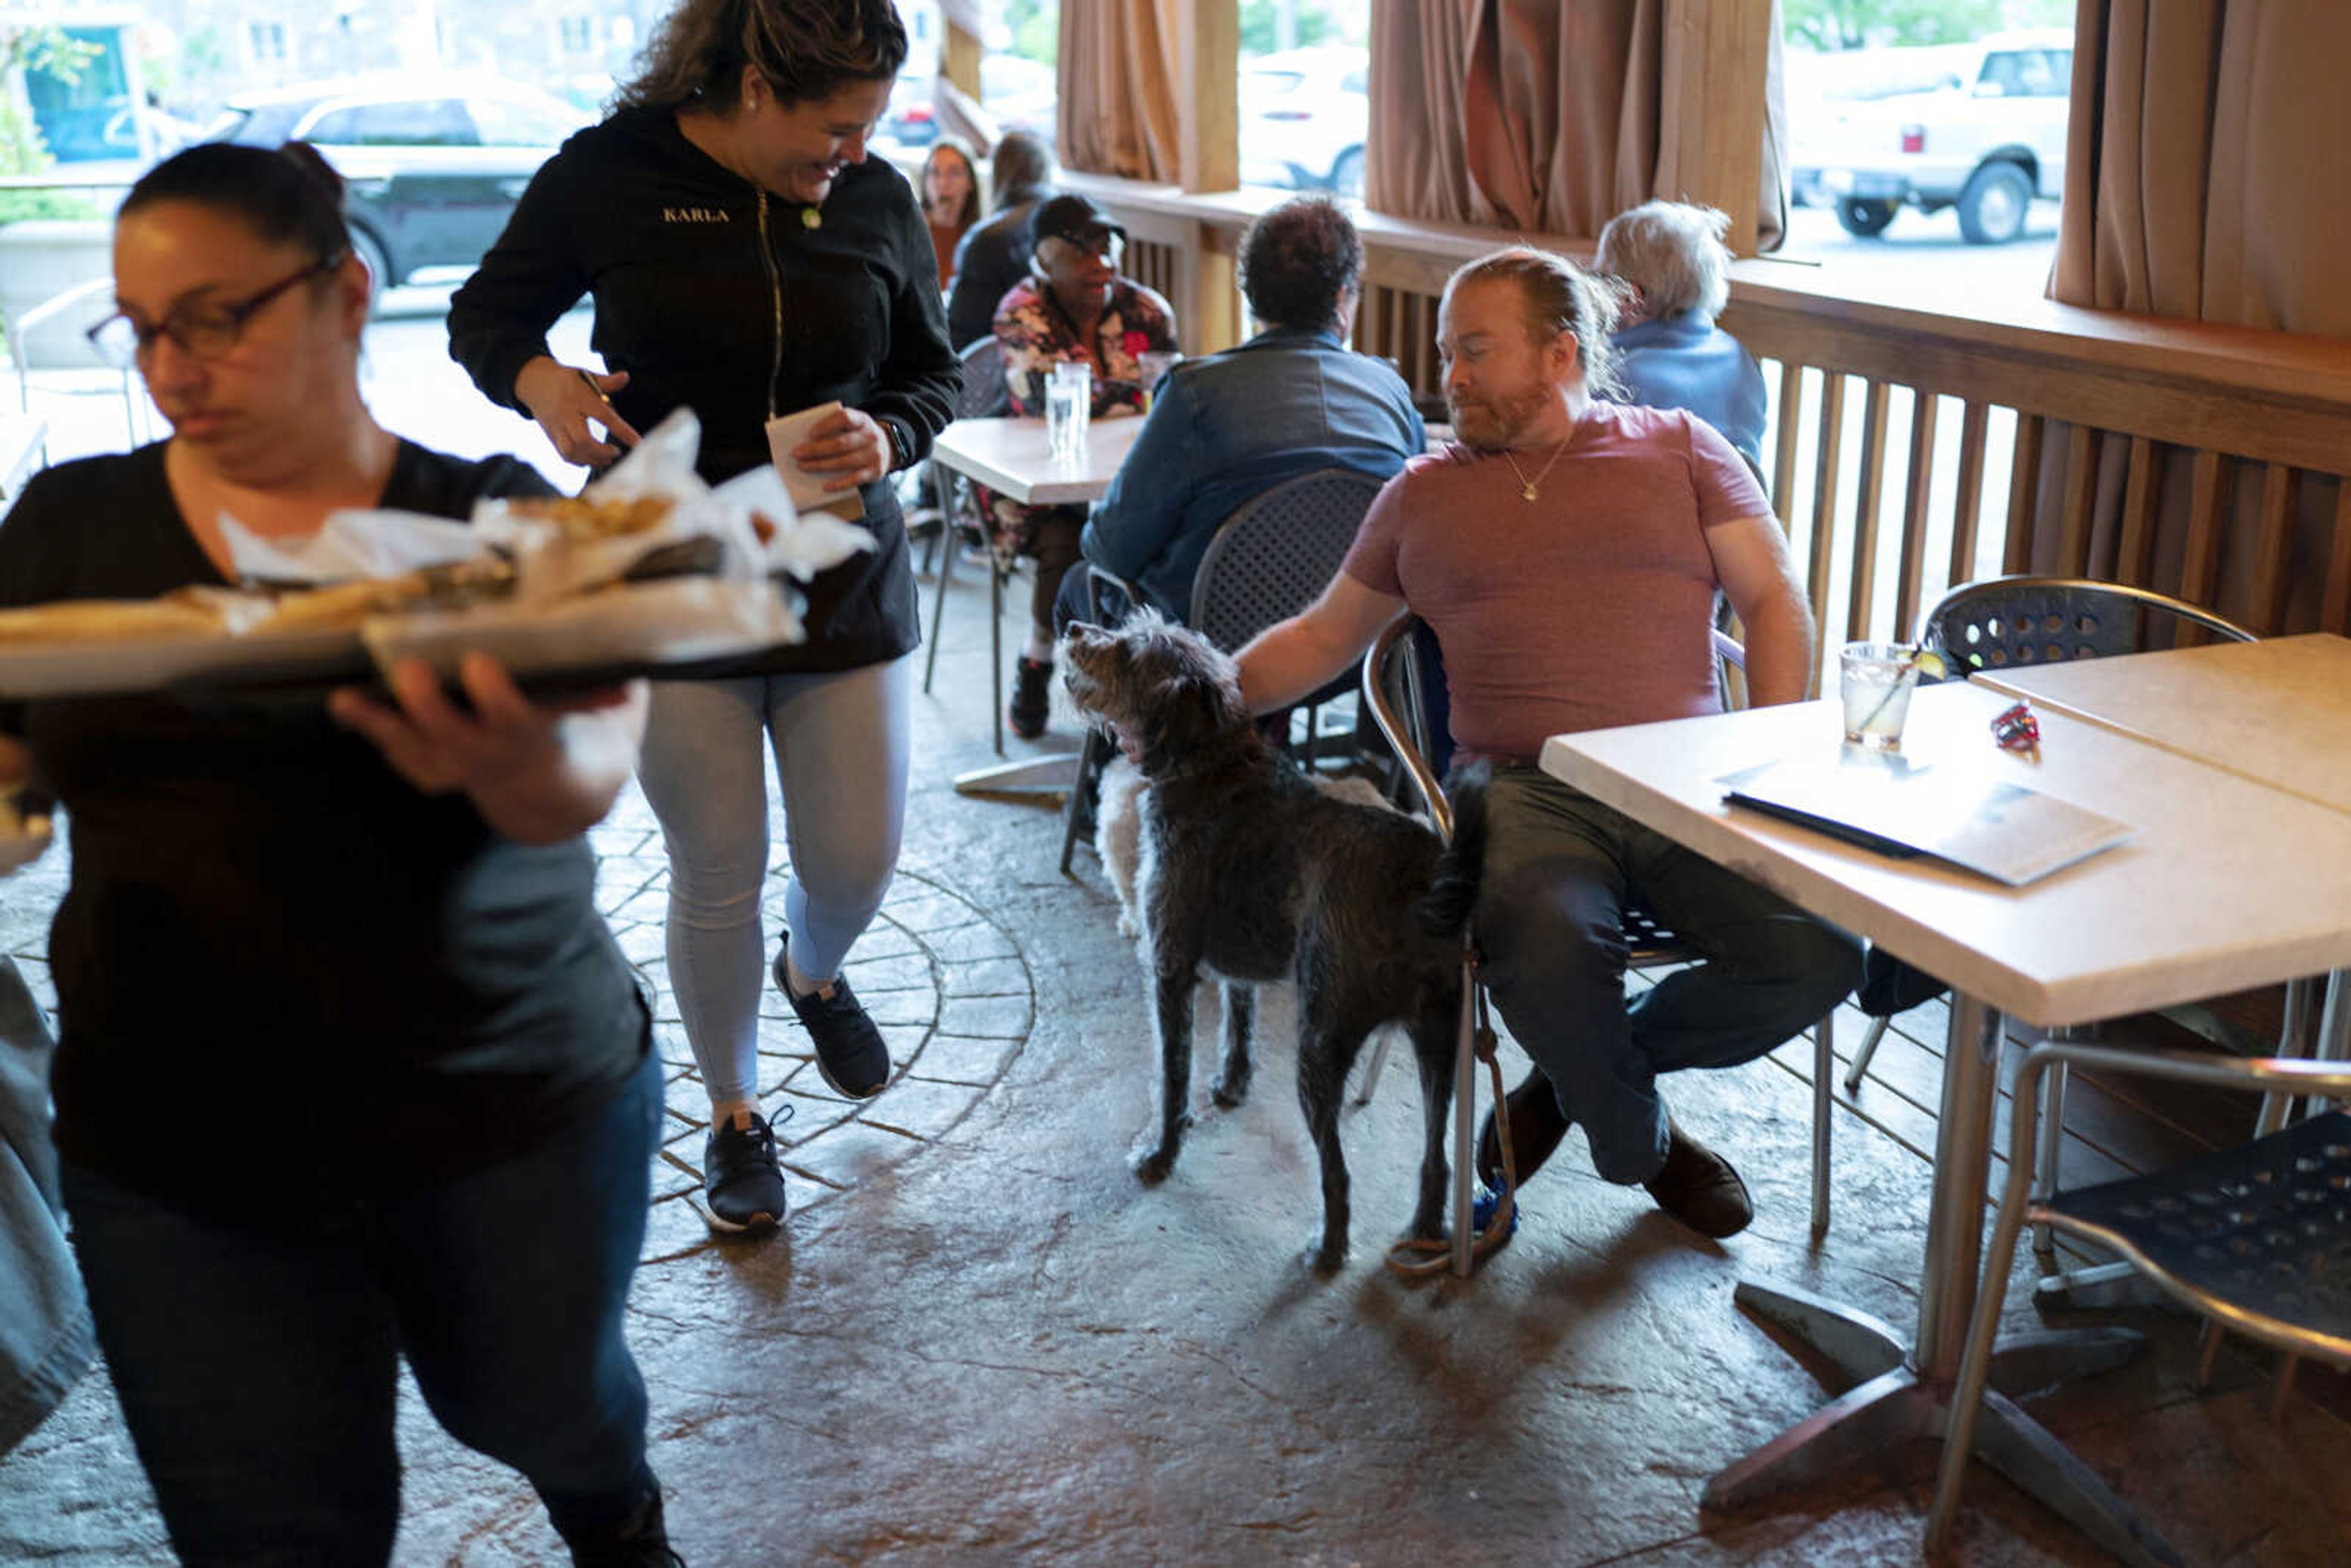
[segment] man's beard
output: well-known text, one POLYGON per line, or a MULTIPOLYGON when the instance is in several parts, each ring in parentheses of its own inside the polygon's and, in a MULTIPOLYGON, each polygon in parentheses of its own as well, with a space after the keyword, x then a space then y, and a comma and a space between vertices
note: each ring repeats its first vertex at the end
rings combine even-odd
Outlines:
POLYGON ((1537 385, 1521 394, 1501 394, 1461 402, 1448 396, 1447 406, 1457 437, 1473 448, 1490 451, 1517 446, 1552 400, 1551 390, 1537 385))

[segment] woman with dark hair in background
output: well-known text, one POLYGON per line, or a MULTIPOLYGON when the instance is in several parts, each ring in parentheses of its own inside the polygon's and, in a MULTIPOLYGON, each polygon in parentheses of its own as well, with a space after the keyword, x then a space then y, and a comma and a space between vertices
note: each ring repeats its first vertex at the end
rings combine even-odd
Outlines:
POLYGON ((954 259, 947 308, 949 337, 957 352, 992 335, 996 310, 1006 294, 1028 277, 1030 266, 1029 225, 1036 205, 1051 194, 1056 172, 1052 151, 1038 137, 1026 131, 1011 131, 998 141, 990 158, 990 215, 964 237, 954 259))
POLYGON ((890 0, 681 0, 610 119, 575 136, 534 176, 504 235, 451 305, 452 351, 487 397, 534 418, 570 462, 606 465, 642 431, 682 406, 700 416, 702 475, 717 483, 770 461, 765 425, 776 416, 838 402, 791 456, 861 505, 877 548, 819 576, 808 591, 807 645, 710 665, 655 685, 640 778, 670 852, 669 973, 712 1108, 705 1168, 705 1218, 722 1233, 774 1229, 787 1203, 770 1125, 757 1107, 760 996, 768 972, 759 917, 769 847, 764 750, 778 763, 792 875, 772 975, 813 1042, 816 1070, 843 1097, 877 1095, 892 1075, 888 1047, 841 975, 849 950, 880 907, 899 856, 910 749, 910 652, 919 637, 904 521, 888 475, 920 460, 951 415, 959 373, 946 340, 935 253, 915 195, 897 170, 865 151, 907 48, 890 0), (594 342, 611 369, 599 375, 556 361, 545 330, 585 292, 595 303, 594 342))
MULTIPOLYGON (((475 654, 463 666, 464 708, 414 660, 392 671, 392 706, 346 690, 318 705, 162 693, 0 705, 0 794, 33 784, 68 808, 73 864, 49 943, 61 1024, 52 1078, 64 1194, 101 1349, 177 1553, 195 1564, 383 1563, 399 1513, 393 1399, 401 1358, 447 1431, 528 1477, 579 1564, 670 1563, 658 1487, 644 1459, 645 1392, 620 1325, 645 1227, 664 1088, 644 1007, 593 899, 593 859, 581 838, 626 784, 644 713, 642 685, 558 710, 529 704, 496 664, 475 654)), ((133 452, 64 464, 35 476, 0 527, 0 606, 152 596, 233 579, 223 516, 273 541, 302 539, 340 508, 385 507, 465 519, 478 498, 550 492, 512 458, 459 461, 384 431, 362 402, 356 371, 371 285, 342 220, 340 182, 311 149, 202 144, 157 165, 129 192, 115 225, 116 315, 91 334, 102 352, 139 371, 173 434, 133 452)))
POLYGON ((943 135, 933 146, 925 159, 922 180, 923 204, 937 264, 940 290, 944 297, 950 285, 959 242, 980 218, 979 184, 976 163, 968 147, 959 138, 943 135))

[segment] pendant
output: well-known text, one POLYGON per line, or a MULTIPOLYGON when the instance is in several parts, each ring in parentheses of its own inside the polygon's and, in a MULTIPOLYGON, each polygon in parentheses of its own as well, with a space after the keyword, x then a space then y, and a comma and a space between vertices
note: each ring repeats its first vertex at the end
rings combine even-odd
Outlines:
POLYGON ((821 225, 821 217, 820 210, 814 206, 810 206, 803 209, 800 217, 803 227, 811 231, 819 229, 821 225))
POLYGON ((1520 494, 1522 501, 1532 502, 1537 499, 1537 493, 1536 486, 1531 483, 1524 483, 1520 494))

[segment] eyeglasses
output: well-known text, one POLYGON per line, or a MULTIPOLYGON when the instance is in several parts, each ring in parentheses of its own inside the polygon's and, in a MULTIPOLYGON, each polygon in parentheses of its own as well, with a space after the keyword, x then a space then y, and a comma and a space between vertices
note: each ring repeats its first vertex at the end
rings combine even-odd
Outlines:
POLYGON ((183 351, 198 361, 216 361, 235 346, 251 319, 280 295, 309 278, 335 271, 349 253, 340 250, 242 300, 225 303, 210 303, 172 311, 160 323, 143 326, 126 312, 117 312, 89 329, 86 336, 101 359, 119 369, 130 369, 152 350, 160 338, 169 337, 183 351))

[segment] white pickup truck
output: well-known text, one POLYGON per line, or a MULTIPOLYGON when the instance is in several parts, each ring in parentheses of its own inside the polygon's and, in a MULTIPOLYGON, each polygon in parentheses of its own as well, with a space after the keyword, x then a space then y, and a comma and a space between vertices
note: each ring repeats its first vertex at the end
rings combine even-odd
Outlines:
POLYGON ((2004 244, 2021 234, 2032 198, 2060 196, 2064 178, 2073 40, 2070 28, 1998 34, 1981 40, 1945 84, 1931 90, 1822 106, 1815 125, 1806 127, 1797 108, 1796 177, 1830 198, 1846 232, 1865 237, 1879 235, 1905 204, 1930 213, 1956 205, 1963 235, 1971 244, 2004 244))

